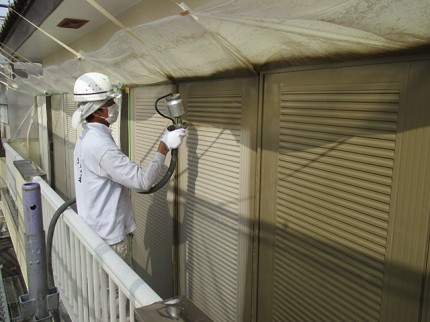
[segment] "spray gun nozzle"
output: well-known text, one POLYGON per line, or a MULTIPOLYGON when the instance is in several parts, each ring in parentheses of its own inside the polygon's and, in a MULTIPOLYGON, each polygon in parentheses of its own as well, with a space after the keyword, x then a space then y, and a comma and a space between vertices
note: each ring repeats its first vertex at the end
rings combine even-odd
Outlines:
POLYGON ((167 130, 172 131, 173 131, 180 128, 186 129, 188 126, 187 122, 179 122, 175 124, 173 124, 167 127, 167 130))

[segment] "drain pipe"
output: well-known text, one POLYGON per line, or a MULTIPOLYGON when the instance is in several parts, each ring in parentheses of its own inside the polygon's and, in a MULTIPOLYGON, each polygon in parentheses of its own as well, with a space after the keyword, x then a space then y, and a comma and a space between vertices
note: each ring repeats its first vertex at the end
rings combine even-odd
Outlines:
POLYGON ((40 187, 39 183, 32 182, 23 184, 22 190, 24 211, 25 245, 26 263, 27 267, 28 287, 29 293, 19 297, 20 307, 24 318, 34 316, 35 321, 53 321, 49 311, 58 308, 59 294, 56 288, 48 289, 46 252, 45 235, 43 228, 41 197, 40 187))

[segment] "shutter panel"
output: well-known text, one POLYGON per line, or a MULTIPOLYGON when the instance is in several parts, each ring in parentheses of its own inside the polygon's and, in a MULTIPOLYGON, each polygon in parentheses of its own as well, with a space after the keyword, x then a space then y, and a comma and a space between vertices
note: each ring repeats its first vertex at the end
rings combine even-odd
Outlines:
POLYGON ((48 182, 52 181, 51 180, 50 175, 51 175, 50 162, 50 146, 48 130, 48 125, 47 106, 46 102, 47 96, 37 96, 36 98, 38 114, 39 134, 40 163, 41 168, 46 172, 48 182))
MULTIPOLYGON (((78 127, 78 129, 74 129, 72 125, 72 116, 76 109, 76 103, 73 99, 72 95, 67 94, 64 95, 65 101, 64 99, 65 106, 64 104, 65 144, 66 144, 65 151, 65 163, 66 171, 65 175, 66 189, 66 195, 68 199, 74 198, 75 196, 74 171, 73 162, 74 149, 79 135, 82 130, 81 126, 78 127)), ((120 130, 119 126, 120 122, 116 121, 113 125, 109 126, 112 130, 112 135, 114 139, 118 146, 120 142, 120 130)))
MULTIPOLYGON (((423 194, 415 198, 404 188, 409 185, 405 172, 415 175, 423 171, 406 166, 414 157, 401 143, 411 141, 414 118, 407 126, 403 116, 421 108, 415 104, 406 107, 407 64, 402 64, 380 65, 338 68, 268 75, 264 104, 262 165, 258 321, 307 321, 312 320, 331 321, 335 320, 392 321, 394 310, 405 318, 419 315, 420 282, 428 244, 428 229, 421 229, 429 213, 417 206, 415 212, 399 211, 409 205, 423 202, 423 194), (416 249, 421 249, 420 256, 411 257, 407 254, 416 249)), ((417 141, 416 151, 429 151, 422 142, 417 141)))
POLYGON ((64 197, 67 195, 66 178, 65 174, 67 173, 66 162, 66 155, 65 132, 65 124, 63 112, 64 97, 63 93, 58 95, 53 95, 51 99, 52 109, 52 121, 53 143, 53 156, 54 158, 53 163, 55 175, 55 180, 54 185, 57 192, 64 197))
POLYGON ((65 120, 65 124, 66 152, 66 174, 67 194, 67 198, 70 199, 75 197, 74 171, 73 160, 74 149, 77 139, 77 130, 74 129, 72 125, 72 116, 76 109, 76 104, 74 100, 72 95, 66 94, 65 97, 65 114, 64 112, 65 120))
POLYGON ((56 191, 65 199, 72 199, 75 195, 73 173, 73 153, 77 138, 77 131, 72 127, 71 122, 72 116, 76 108, 75 102, 73 100, 71 95, 64 94, 52 95, 52 123, 54 158, 55 184, 54 182, 56 191))
POLYGON ((282 295, 287 288, 297 295, 286 300, 291 310, 286 310, 283 301, 274 301, 274 314, 281 320, 293 317, 293 309, 300 311, 309 302, 309 307, 302 313, 295 313, 295 319, 316 316, 346 320, 355 319, 376 321, 379 317, 391 189, 399 98, 399 93, 388 90, 374 93, 372 89, 357 91, 346 90, 316 92, 311 89, 287 90, 281 92, 280 142, 279 146, 276 232, 274 293, 282 295), (314 302, 326 304, 318 307, 310 308, 314 302), (303 130, 302 125, 309 125, 312 129, 303 130))
POLYGON ((116 99, 115 102, 117 103, 119 110, 119 114, 117 122, 116 122, 110 126, 110 127, 112 131, 112 136, 116 144, 121 148, 120 133, 120 127, 121 121, 120 123, 121 111, 121 107, 122 109, 121 103, 121 99, 116 99))
MULTIPOLYGON (((170 182, 158 191, 149 195, 143 195, 132 191, 132 200, 137 226, 133 240, 133 269, 163 298, 173 297, 173 264, 172 260, 173 228, 172 187, 174 175, 170 182)), ((131 119, 130 123, 131 157, 132 161, 138 163, 143 159, 143 167, 152 158, 158 147, 162 135, 167 127, 171 122, 157 114, 154 107, 156 99, 172 91, 172 86, 156 86, 152 87, 131 88, 131 119)), ((166 158, 165 166, 161 175, 160 180, 167 170, 170 160, 170 152, 166 158)), ((158 106, 163 113, 164 102, 160 101, 158 106)))
POLYGON ((257 103, 257 82, 253 80, 231 80, 214 82, 187 84, 184 89, 187 108, 187 120, 190 124, 187 130, 186 151, 181 150, 180 200, 185 200, 180 204, 181 228, 180 232, 182 245, 181 260, 181 293, 185 293, 191 300, 215 321, 248 321, 250 317, 250 269, 252 265, 251 244, 252 232, 250 227, 253 214, 253 194, 255 175, 255 150, 257 103))

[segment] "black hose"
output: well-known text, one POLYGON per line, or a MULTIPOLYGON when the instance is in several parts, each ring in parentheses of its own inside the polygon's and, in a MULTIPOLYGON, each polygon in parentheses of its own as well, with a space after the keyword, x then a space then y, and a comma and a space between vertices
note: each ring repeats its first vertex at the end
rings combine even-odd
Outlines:
MULTIPOLYGON (((49 225, 46 242, 47 262, 48 283, 48 287, 51 288, 55 287, 53 275, 52 258, 52 253, 53 237, 55 229, 56 224, 59 218, 65 210, 75 203, 76 203, 76 198, 70 199, 72 200, 67 201, 57 209, 52 218, 49 225)), ((60 322, 61 320, 59 310, 58 308, 51 311, 52 316, 55 322, 60 322)))
MULTIPOLYGON (((162 179, 155 185, 147 191, 139 192, 137 193, 142 194, 150 194, 155 192, 162 188, 170 179, 176 167, 178 156, 178 150, 176 149, 172 149, 171 152, 171 159, 169 167, 166 173, 162 179)), ((158 98, 155 103, 155 109, 158 114, 164 118, 171 120, 173 124, 167 127, 168 132, 169 131, 174 131, 176 128, 174 119, 160 112, 158 108, 158 102, 163 99, 174 95, 170 93, 165 95, 158 98)))
POLYGON ((47 243, 46 247, 47 251, 47 256, 48 278, 48 286, 51 288, 55 286, 53 275, 52 258, 52 253, 53 237, 55 229, 56 224, 59 218, 64 211, 69 207, 75 203, 76 203, 76 198, 73 198, 66 202, 57 209, 52 218, 48 229, 47 236, 47 243))
POLYGON ((178 156, 178 150, 176 149, 172 149, 171 152, 171 159, 169 167, 166 173, 162 179, 155 185, 150 189, 148 191, 138 192, 140 194, 149 194, 153 193, 157 191, 165 185, 170 179, 176 167, 178 156))
POLYGON ((160 112, 160 110, 158 108, 158 102, 162 99, 166 98, 170 96, 174 96, 170 93, 168 94, 158 98, 155 103, 155 109, 156 111, 159 115, 172 121, 172 123, 175 123, 174 119, 160 112))

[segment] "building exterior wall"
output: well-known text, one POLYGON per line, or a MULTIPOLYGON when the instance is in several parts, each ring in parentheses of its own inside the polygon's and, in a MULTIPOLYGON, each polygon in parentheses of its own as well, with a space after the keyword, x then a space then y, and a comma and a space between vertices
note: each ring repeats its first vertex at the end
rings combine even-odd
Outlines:
MULTIPOLYGON (((261 75, 261 80, 237 78, 180 83, 179 90, 188 110, 184 118, 189 122, 186 141, 180 149, 178 172, 165 191, 153 196, 132 195, 139 228, 134 243, 135 269, 164 299, 178 293, 186 295, 215 321, 273 321, 319 319, 358 319, 380 321, 428 319, 429 282, 427 277, 429 238, 428 170, 429 148, 429 60, 405 59, 397 62, 375 62, 323 66, 268 72, 261 75)), ((131 88, 130 105, 130 156, 136 162, 151 156, 167 123, 154 114, 153 105, 156 98, 172 90, 173 86, 131 88)), ((56 169, 55 178, 60 182, 70 180, 72 174, 65 150, 71 151, 78 133, 69 130, 70 118, 74 105, 52 100, 53 131, 57 131, 55 123, 62 124, 54 150, 54 167, 61 164, 62 170, 56 169)), ((65 194, 72 188, 64 184, 65 194)))

